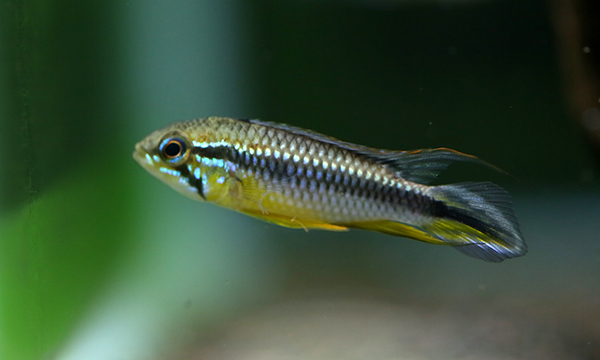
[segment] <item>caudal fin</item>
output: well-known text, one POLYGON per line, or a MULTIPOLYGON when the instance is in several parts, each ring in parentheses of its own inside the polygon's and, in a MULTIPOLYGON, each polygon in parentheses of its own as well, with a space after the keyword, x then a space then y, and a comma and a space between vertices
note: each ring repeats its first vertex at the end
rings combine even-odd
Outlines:
POLYGON ((435 220, 421 227, 433 236, 454 247, 459 251, 469 256, 487 261, 498 262, 511 258, 524 255, 527 251, 527 247, 519 230, 517 220, 513 212, 511 198, 505 190, 489 181, 479 183, 463 183, 433 187, 433 196, 438 202, 435 211, 435 220))

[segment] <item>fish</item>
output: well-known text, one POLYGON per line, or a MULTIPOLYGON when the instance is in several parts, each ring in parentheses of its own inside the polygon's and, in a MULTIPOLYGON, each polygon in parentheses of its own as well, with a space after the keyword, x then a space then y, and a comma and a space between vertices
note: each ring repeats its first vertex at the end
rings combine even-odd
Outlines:
POLYGON ((289 228, 340 231, 351 229, 363 229, 440 245, 450 246, 471 257, 490 262, 498 262, 523 255, 528 251, 511 204, 511 197, 502 187, 490 182, 467 182, 439 185, 428 185, 453 162, 466 161, 488 164, 477 157, 446 148, 425 149, 405 151, 383 150, 341 141, 314 131, 279 123, 258 120, 208 117, 173 124, 155 131, 134 146, 133 158, 148 172, 180 193, 195 200, 212 203, 272 223, 289 228))

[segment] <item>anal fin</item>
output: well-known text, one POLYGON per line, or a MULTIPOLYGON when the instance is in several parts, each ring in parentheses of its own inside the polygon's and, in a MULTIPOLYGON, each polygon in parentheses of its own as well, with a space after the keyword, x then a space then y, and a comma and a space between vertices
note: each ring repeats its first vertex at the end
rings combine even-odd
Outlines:
POLYGON ((399 236, 413 239, 433 244, 444 245, 448 245, 448 243, 434 237, 425 231, 413 226, 399 222, 390 220, 378 220, 380 221, 356 222, 358 223, 343 224, 342 226, 374 231, 383 233, 395 236, 399 236))
POLYGON ((243 213, 267 222, 290 228, 302 228, 306 230, 311 229, 316 229, 332 231, 348 231, 347 227, 311 220, 299 218, 294 218, 283 215, 252 210, 242 210, 243 213))

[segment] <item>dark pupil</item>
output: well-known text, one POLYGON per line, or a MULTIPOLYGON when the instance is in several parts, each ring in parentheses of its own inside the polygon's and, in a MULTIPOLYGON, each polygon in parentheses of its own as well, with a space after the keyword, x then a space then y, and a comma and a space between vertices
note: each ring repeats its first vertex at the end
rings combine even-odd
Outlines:
POLYGON ((169 157, 175 157, 181 154, 181 145, 174 141, 167 144, 164 150, 165 155, 169 157))

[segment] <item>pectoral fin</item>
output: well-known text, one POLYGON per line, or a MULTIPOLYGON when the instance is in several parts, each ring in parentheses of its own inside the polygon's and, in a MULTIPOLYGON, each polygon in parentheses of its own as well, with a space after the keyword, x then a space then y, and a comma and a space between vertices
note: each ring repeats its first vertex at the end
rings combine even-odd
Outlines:
POLYGON ((242 178, 236 178, 240 184, 240 194, 243 199, 250 201, 256 204, 260 204, 265 196, 269 191, 268 189, 261 186, 259 182, 255 177, 251 176, 246 176, 242 178))

